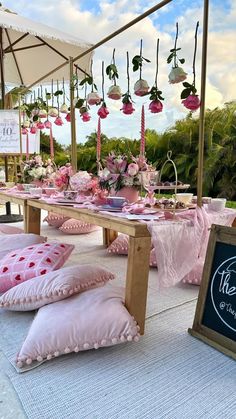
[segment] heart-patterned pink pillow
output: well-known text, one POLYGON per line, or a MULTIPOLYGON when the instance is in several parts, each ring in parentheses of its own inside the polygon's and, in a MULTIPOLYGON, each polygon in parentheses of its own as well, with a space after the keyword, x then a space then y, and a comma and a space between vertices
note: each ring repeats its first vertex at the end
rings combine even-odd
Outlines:
POLYGON ((14 250, 7 254, 0 262, 0 293, 5 292, 11 288, 27 280, 47 273, 62 267, 74 248, 74 246, 69 244, 50 242, 52 243, 45 243, 33 245, 20 249, 14 250))

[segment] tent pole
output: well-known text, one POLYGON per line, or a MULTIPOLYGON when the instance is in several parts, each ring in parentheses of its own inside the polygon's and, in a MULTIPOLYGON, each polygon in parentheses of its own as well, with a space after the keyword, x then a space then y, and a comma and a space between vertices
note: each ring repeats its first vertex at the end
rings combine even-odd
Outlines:
POLYGON ((207 50, 208 28, 209 2, 209 0, 204 0, 203 24, 202 47, 202 51, 201 74, 201 92, 200 96, 201 98, 201 102, 199 122, 199 131, 198 154, 198 159, 197 192, 197 204, 200 208, 202 205, 202 201, 203 179, 204 153, 204 137, 205 115, 205 99, 206 81, 207 59, 207 50))
POLYGON ((77 170, 77 154, 76 133, 75 116, 74 97, 74 85, 73 76, 74 72, 73 65, 74 67, 73 61, 73 57, 70 57, 70 108, 71 128, 71 161, 72 167, 76 172, 77 170))

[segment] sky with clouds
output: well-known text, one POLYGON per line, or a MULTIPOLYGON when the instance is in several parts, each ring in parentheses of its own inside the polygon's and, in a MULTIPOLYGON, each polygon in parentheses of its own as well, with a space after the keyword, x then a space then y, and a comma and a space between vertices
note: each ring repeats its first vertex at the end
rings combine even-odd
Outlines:
MULTIPOLYGON (((169 85, 168 80, 168 75, 172 67, 165 62, 174 43, 176 22, 179 22, 179 35, 178 46, 182 48, 180 56, 185 58, 184 70, 188 73, 188 81, 192 83, 192 62, 196 21, 200 21, 196 67, 196 87, 200 92, 202 26, 203 0, 173 0, 172 2, 100 47, 95 51, 93 67, 94 78, 100 92, 101 89, 101 64, 104 59, 106 67, 111 61, 113 48, 116 48, 116 61, 119 72, 119 84, 124 94, 127 90, 126 67, 126 51, 129 51, 130 59, 139 53, 140 39, 143 39, 143 55, 152 61, 143 66, 143 78, 147 80, 150 86, 154 84, 155 70, 156 40, 160 38, 158 86, 165 98, 163 112, 158 114, 151 114, 148 110, 148 97, 140 98, 132 94, 136 111, 131 115, 125 115, 120 111, 121 103, 117 101, 106 100, 110 114, 102 123, 102 132, 109 136, 136 138, 140 138, 140 123, 141 105, 145 104, 146 127, 162 132, 172 126, 176 120, 186 116, 187 112, 181 103, 180 96, 182 85, 169 85)), ((129 0, 60 0, 49 2, 45 0, 39 0, 33 3, 26 0, 4 0, 2 6, 7 7, 24 16, 72 34, 91 43, 95 43, 124 25, 156 4, 158 1, 142 0, 137 0, 133 2, 129 0)), ((236 98, 236 71, 235 52, 236 30, 236 0, 210 0, 206 106, 212 109, 236 98)), ((95 131, 97 126, 97 107, 91 107, 92 119, 84 124, 77 113, 77 141, 82 142, 86 141, 86 136, 95 131)), ((53 127, 53 131, 56 138, 61 144, 70 144, 70 128, 67 122, 61 127, 53 127)), ((130 67, 131 93, 133 93, 133 86, 138 77, 138 73, 133 73, 130 67)), ((106 77, 105 82, 105 93, 112 83, 106 77)), ((85 93, 81 92, 82 98, 85 93)))

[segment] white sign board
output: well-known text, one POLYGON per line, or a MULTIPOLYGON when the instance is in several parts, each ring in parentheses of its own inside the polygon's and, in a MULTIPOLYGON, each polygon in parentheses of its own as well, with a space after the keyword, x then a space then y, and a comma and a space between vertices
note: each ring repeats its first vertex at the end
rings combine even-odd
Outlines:
MULTIPOLYGON (((3 154, 9 155, 14 154, 20 154, 20 137, 19 118, 19 114, 17 110, 0 110, 0 155, 3 154)), ((37 130, 36 134, 31 134, 29 131, 28 135, 22 135, 22 154, 26 154, 27 146, 27 140, 28 142, 28 148, 29 154, 40 154, 40 132, 41 131, 37 130)))
POLYGON ((20 154, 20 135, 19 118, 19 114, 17 110, 0 110, 0 154, 20 154))

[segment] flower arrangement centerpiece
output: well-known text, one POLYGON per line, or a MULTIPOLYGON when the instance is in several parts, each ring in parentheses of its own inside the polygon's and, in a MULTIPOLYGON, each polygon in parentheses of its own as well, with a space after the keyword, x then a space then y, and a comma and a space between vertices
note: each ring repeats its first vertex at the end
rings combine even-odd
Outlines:
POLYGON ((122 189, 127 187, 132 188, 138 190, 141 185, 141 172, 144 171, 149 170, 150 166, 148 165, 145 157, 135 157, 131 155, 117 155, 114 153, 110 153, 106 158, 104 163, 105 168, 101 172, 99 178, 99 183, 101 188, 110 191, 118 192, 122 189))
POLYGON ((70 184, 70 180, 74 173, 74 172, 70 163, 67 163, 63 166, 62 166, 55 172, 51 175, 50 179, 55 186, 56 187, 61 191, 67 190, 71 187, 70 184))
POLYGON ((72 189, 73 190, 77 191, 79 194, 84 195, 94 194, 96 191, 98 187, 98 179, 94 176, 86 171, 80 171, 76 173, 70 178, 70 185, 72 189))
POLYGON ((54 171, 55 169, 55 165, 51 159, 47 159, 46 161, 43 161, 40 155, 36 155, 29 160, 23 161, 22 164, 22 175, 21 179, 22 183, 34 183, 39 185, 48 179, 54 171))

